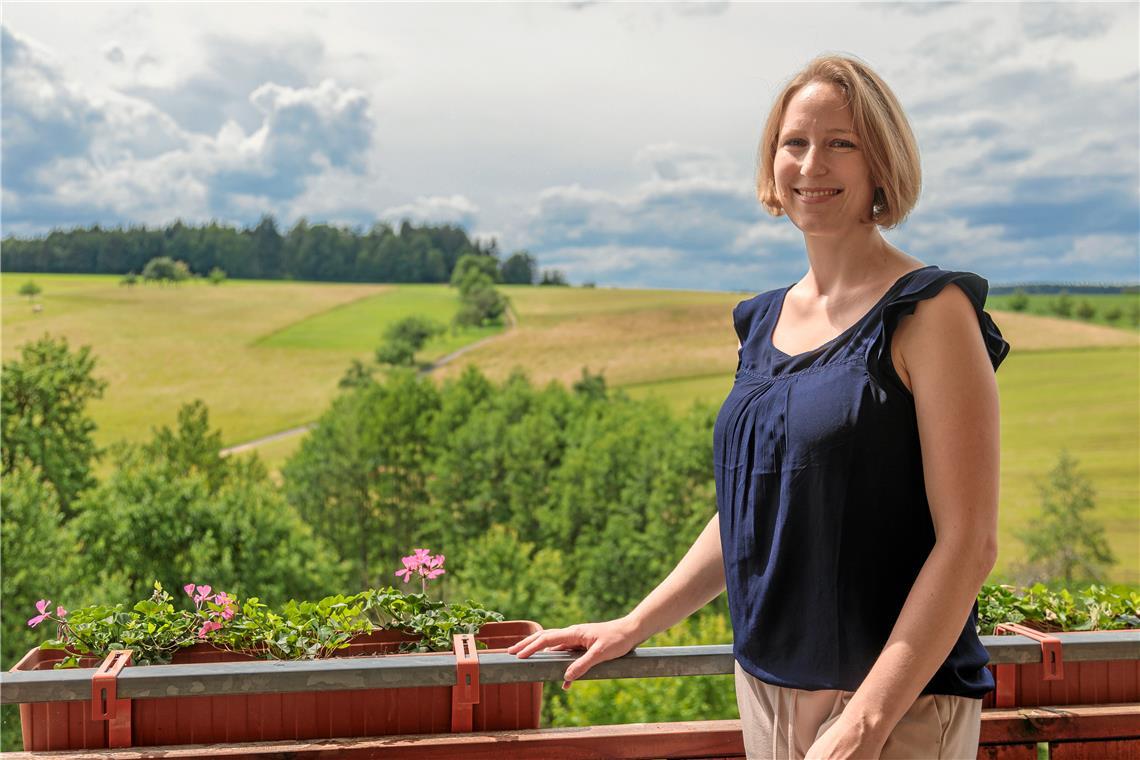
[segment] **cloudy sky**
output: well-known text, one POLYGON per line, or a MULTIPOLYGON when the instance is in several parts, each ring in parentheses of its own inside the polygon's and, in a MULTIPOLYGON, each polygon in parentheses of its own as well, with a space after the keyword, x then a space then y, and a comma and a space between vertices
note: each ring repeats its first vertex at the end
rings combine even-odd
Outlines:
POLYGON ((497 239, 504 253, 524 248, 577 283, 756 291, 792 283, 807 269, 802 236, 786 218, 769 218, 753 195, 757 140, 777 89, 815 54, 852 53, 871 64, 898 94, 919 137, 925 181, 917 210, 886 238, 926 263, 978 272, 995 285, 1030 281, 1135 282, 1140 278, 1140 18, 1137 3, 884 3, 244 4, 5 3, 2 24, 2 217, 4 234, 37 234, 58 227, 218 219, 245 225, 270 212, 284 228, 300 218, 367 227, 377 220, 460 223, 474 236, 497 239))

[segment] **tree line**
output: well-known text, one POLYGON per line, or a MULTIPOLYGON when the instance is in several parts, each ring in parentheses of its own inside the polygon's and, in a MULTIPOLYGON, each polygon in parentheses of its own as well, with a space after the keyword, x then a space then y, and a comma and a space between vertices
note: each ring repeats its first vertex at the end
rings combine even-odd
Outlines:
POLYGON ((9 272, 117 274, 141 273, 150 261, 164 257, 184 264, 193 274, 204 275, 216 269, 235 279, 287 279, 311 281, 433 283, 449 282, 460 258, 465 255, 483 256, 494 262, 495 282, 510 284, 565 284, 565 277, 556 270, 539 271, 536 258, 522 249, 501 260, 496 239, 486 243, 470 239, 462 227, 447 224, 417 226, 405 220, 397 227, 379 221, 367 231, 321 223, 312 225, 303 218, 282 235, 272 216, 263 216, 256 225, 245 229, 215 222, 194 227, 178 221, 160 228, 138 226, 119 228, 88 227, 53 231, 42 237, 6 237, 0 250, 0 268, 9 272))

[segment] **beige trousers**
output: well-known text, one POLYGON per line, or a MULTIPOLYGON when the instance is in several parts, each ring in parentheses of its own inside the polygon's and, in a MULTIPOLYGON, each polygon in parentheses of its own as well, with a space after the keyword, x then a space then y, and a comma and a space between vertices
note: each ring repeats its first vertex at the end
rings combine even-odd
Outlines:
MULTIPOLYGON (((747 673, 736 662, 735 667, 736 695, 742 723, 747 760, 802 760, 814 741, 838 719, 855 692, 834 690, 809 691, 770 685, 747 673)), ((946 758, 976 760, 978 751, 982 700, 950 695, 924 695, 919 697, 898 723, 888 738, 879 757, 883 760, 939 760, 946 758)))

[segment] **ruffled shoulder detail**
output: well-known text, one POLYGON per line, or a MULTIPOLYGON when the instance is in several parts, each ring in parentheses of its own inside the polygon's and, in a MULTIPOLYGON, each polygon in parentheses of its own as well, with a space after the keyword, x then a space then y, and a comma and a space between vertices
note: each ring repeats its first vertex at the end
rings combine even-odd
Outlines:
POLYGON ((958 285, 967 295, 973 304, 985 345, 995 372, 1009 352, 1010 346, 991 317, 984 309, 989 287, 987 280, 972 272, 934 269, 918 271, 902 290, 888 301, 880 311, 880 327, 868 348, 867 359, 869 369, 878 376, 887 378, 900 389, 906 393, 906 388, 894 369, 890 351, 891 339, 902 317, 913 314, 919 302, 934 297, 950 283, 958 285))
POLYGON ((754 330, 762 322, 773 297, 779 291, 771 290, 759 294, 753 297, 740 302, 733 308, 733 319, 736 333, 742 345, 747 345, 754 330))

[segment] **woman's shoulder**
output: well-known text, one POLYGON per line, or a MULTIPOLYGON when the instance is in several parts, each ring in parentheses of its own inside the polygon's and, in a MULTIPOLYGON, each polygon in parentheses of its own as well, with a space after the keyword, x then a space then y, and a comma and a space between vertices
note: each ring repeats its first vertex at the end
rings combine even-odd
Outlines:
POLYGON ((733 320, 738 337, 742 343, 746 342, 748 336, 766 313, 773 303, 787 288, 776 288, 761 292, 737 303, 732 312, 733 320))
POLYGON ((995 370, 1008 354, 1010 346, 991 316, 984 310, 989 288, 988 280, 972 271, 945 269, 932 265, 913 272, 888 302, 882 312, 881 333, 873 349, 881 358, 885 348, 905 360, 908 344, 916 340, 940 346, 946 341, 934 339, 940 335, 949 335, 959 331, 964 324, 971 324, 980 333, 992 366, 995 370))

